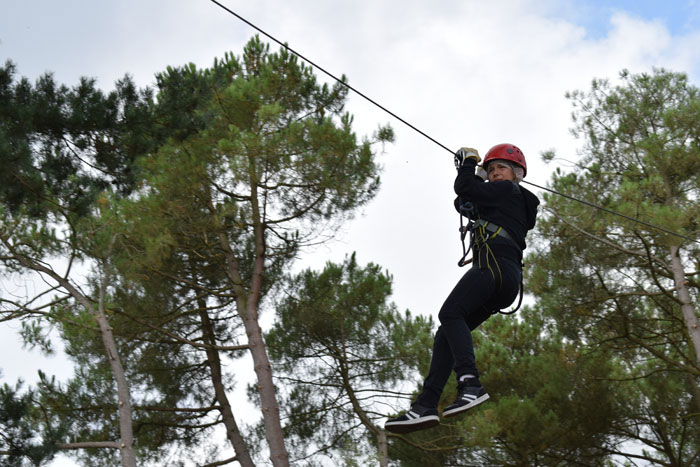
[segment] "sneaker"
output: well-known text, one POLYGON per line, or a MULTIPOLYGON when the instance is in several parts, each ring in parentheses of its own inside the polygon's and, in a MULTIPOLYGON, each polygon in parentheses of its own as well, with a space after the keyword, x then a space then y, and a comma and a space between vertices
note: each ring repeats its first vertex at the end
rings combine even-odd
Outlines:
POLYGON ((489 399, 489 395, 477 380, 470 385, 466 382, 458 384, 458 394, 454 402, 443 410, 442 415, 445 417, 450 417, 472 408, 484 402, 489 399))
POLYGON ((385 430, 395 433, 403 434, 429 428, 437 425, 440 423, 437 409, 424 407, 414 402, 409 411, 399 417, 388 420, 385 424, 385 430))

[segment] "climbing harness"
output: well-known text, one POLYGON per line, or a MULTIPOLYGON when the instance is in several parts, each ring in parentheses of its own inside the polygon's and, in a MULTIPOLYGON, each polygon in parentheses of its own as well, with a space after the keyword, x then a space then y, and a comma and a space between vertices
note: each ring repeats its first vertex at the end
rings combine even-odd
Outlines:
POLYGON ((476 217, 476 211, 472 202, 468 202, 461 205, 459 209, 460 211, 460 226, 459 231, 463 254, 458 262, 458 266, 462 267, 472 262, 473 258, 467 260, 466 257, 472 249, 471 235, 470 238, 469 247, 467 248, 465 243, 465 239, 468 233, 472 232, 473 223, 472 219, 476 217), (467 217, 468 221, 466 227, 464 224, 464 217, 467 217))
MULTIPOLYGON (((507 231, 501 227, 480 218, 474 205, 470 202, 466 202, 460 206, 460 237, 462 244, 463 255, 459 261, 457 266, 462 267, 472 262, 473 258, 467 260, 466 257, 472 249, 473 245, 477 245, 476 252, 486 247, 487 253, 487 266, 490 270, 489 260, 489 256, 495 259, 487 242, 495 237, 500 236, 512 242, 517 245, 517 243, 507 231), (466 248, 465 239, 469 233, 469 248, 466 248), (465 227, 463 220, 465 216, 469 220, 465 227)), ((481 255, 479 254, 477 257, 481 268, 481 255)))
MULTIPOLYGON (((458 266, 462 267, 474 261, 474 257, 476 253, 477 265, 480 269, 484 264, 496 280, 496 273, 491 265, 495 265, 498 275, 499 289, 502 285, 502 273, 497 260, 488 242, 499 236, 517 244, 510 234, 503 228, 480 218, 477 210, 473 203, 467 202, 460 205, 460 236, 463 254, 458 262, 458 266), (465 240, 469 233, 469 247, 467 248, 465 240), (473 250, 472 258, 466 259, 467 255, 473 250), (469 221, 464 225, 465 216, 469 221), (482 251, 486 255, 482 260, 482 251)), ((508 315, 516 312, 521 307, 523 296, 523 279, 521 273, 521 280, 519 288, 519 300, 517 305, 514 309, 506 311, 500 310, 491 310, 492 314, 500 313, 508 315)))

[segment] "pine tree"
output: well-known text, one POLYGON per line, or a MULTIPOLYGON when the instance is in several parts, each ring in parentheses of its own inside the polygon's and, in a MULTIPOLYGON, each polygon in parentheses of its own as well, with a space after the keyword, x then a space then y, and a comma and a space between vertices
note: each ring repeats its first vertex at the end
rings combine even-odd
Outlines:
MULTIPOLYGON (((129 390, 121 360, 105 313, 103 296, 105 280, 96 295, 85 295, 71 266, 76 262, 92 257, 104 279, 110 272, 100 260, 106 251, 88 251, 79 246, 77 224, 91 212, 98 193, 108 187, 124 193, 130 192, 132 179, 129 170, 135 154, 148 144, 134 128, 133 121, 148 111, 150 95, 138 93, 129 78, 117 83, 117 90, 107 95, 95 88, 93 80, 84 79, 72 89, 57 85, 50 74, 40 77, 33 87, 25 78, 15 82, 14 65, 8 62, 0 72, 0 156, 3 167, 0 183, 0 252, 5 271, 18 274, 37 273, 49 286, 35 295, 12 300, 3 298, 3 319, 19 319, 25 321, 25 335, 30 343, 36 343, 41 321, 55 322, 54 310, 61 304, 72 301, 91 314, 93 325, 99 327, 99 333, 115 385, 114 399, 119 401, 116 408, 119 441, 97 444, 119 451, 123 466, 135 466, 129 390), (61 259, 67 264, 62 272, 56 265, 61 259)), ((97 446, 93 440, 81 441, 70 447, 97 446)))
POLYGON ((382 466, 388 466, 388 452, 387 435, 378 421, 385 417, 384 407, 396 398, 396 385, 402 381, 413 381, 419 368, 428 365, 425 349, 431 346, 431 320, 397 312, 395 304, 386 302, 391 293, 391 277, 378 266, 371 263, 363 267, 357 264, 354 253, 341 264, 327 263, 322 271, 307 270, 289 279, 284 288, 286 292, 277 307, 277 321, 266 337, 273 363, 279 368, 277 380, 284 396, 285 431, 298 459, 307 459, 315 452, 316 456, 350 455, 363 466, 377 459, 382 466), (371 450, 366 441, 368 436, 372 439, 371 450))
POLYGON ((541 219, 539 233, 547 239, 529 259, 535 267, 530 270, 528 286, 539 298, 540 308, 554 318, 563 335, 585 348, 610 352, 622 363, 629 386, 629 419, 618 428, 618 436, 634 438, 655 449, 646 458, 658 460, 659 456, 682 463, 698 457, 700 445, 687 439, 687 433, 698 433, 700 406, 700 330, 698 326, 697 304, 700 287, 696 277, 699 264, 698 224, 700 205, 700 96, 684 74, 655 69, 652 74, 621 74, 622 85, 612 86, 607 80, 594 80, 590 93, 574 92, 568 95, 574 106, 574 134, 586 139, 577 171, 566 173, 556 170, 551 186, 558 191, 681 235, 676 235, 582 205, 565 198, 547 195, 546 209, 549 215, 541 219), (658 408, 672 398, 677 398, 677 413, 658 408))
MULTIPOLYGON (((267 443, 273 465, 285 465, 289 462, 268 355, 259 320, 263 300, 304 247, 328 239, 353 211, 370 200, 378 189, 378 169, 370 140, 359 142, 352 130, 352 118, 342 110, 347 91, 341 84, 331 87, 318 84, 311 70, 285 51, 271 53, 256 37, 249 42, 240 58, 227 54, 224 60, 216 60, 211 69, 199 70, 192 66, 171 68, 159 76, 156 115, 166 116, 163 124, 183 127, 154 153, 144 155, 139 164, 140 192, 111 206, 123 223, 117 247, 124 253, 119 263, 126 278, 127 271, 148 271, 153 280, 169 280, 203 299, 199 311, 211 307, 236 314, 229 327, 240 323, 245 331, 244 346, 252 356, 267 443)), ((221 340, 228 332, 202 335, 208 351, 223 350, 221 340)), ((377 134, 376 141, 391 140, 391 130, 383 127, 377 134)))

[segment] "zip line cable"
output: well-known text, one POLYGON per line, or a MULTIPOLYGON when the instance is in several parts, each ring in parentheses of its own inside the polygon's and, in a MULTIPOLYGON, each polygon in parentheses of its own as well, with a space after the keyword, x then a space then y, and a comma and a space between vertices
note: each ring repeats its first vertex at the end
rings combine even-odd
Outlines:
POLYGON ((280 41, 257 26, 220 3, 216 0, 209 0, 267 37, 285 49, 297 56, 324 73, 336 81, 382 110, 431 141, 449 152, 453 154, 453 151, 441 143, 391 111, 342 80, 301 54, 280 41))
MULTIPOLYGON (((213 3, 262 34, 282 47, 297 56, 328 76, 396 119, 453 155, 455 152, 418 128, 394 113, 366 95, 317 64, 304 56, 262 29, 216 0, 209 0, 213 3)), ((571 200, 640 224, 695 243, 700 243, 700 241, 683 235, 667 229, 626 215, 597 205, 587 201, 567 195, 552 189, 540 186, 522 179, 522 183, 530 185, 539 189, 544 190, 571 200)))
POLYGON ((636 223, 638 223, 651 228, 659 230, 664 232, 687 240, 691 242, 700 243, 699 241, 667 229, 632 217, 594 204, 590 202, 570 196, 560 192, 529 182, 523 180, 522 182, 543 190, 548 191, 552 193, 594 208, 611 214, 616 215, 636 223))

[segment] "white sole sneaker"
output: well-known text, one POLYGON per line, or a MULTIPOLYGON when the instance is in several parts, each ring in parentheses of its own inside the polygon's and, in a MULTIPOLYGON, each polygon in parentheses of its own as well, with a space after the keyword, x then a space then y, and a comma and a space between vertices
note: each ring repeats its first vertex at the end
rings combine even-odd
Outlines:
POLYGON ((399 433, 402 434, 425 429, 438 425, 440 422, 439 416, 436 409, 430 409, 428 414, 424 413, 423 415, 411 409, 401 416, 387 421, 384 426, 385 430, 395 433, 399 433))
POLYGON ((489 395, 490 394, 486 393, 478 397, 473 396, 469 394, 463 395, 462 400, 467 403, 462 405, 454 406, 456 404, 453 404, 447 408, 442 412, 442 417, 449 417, 454 416, 460 413, 470 409, 484 402, 489 399, 489 395))

